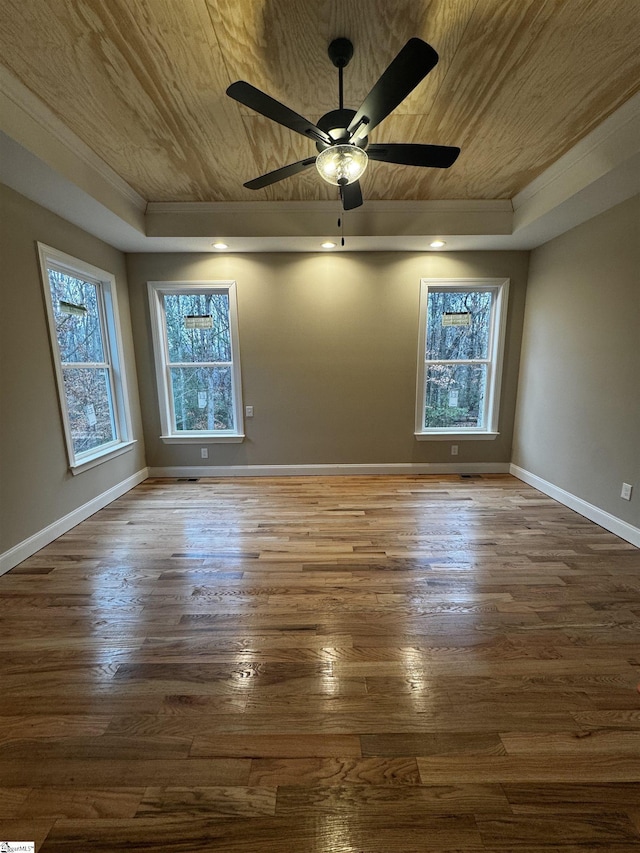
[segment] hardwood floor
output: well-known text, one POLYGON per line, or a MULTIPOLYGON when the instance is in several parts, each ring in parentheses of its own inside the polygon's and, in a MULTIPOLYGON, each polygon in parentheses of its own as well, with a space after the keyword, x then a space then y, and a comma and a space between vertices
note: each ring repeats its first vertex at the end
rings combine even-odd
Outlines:
POLYGON ((0 840, 35 840, 42 853, 84 853, 221 851, 225 853, 408 853, 640 851, 640 551, 511 477, 430 477, 420 476, 147 481, 0 578, 2 613, 0 629, 0 840))

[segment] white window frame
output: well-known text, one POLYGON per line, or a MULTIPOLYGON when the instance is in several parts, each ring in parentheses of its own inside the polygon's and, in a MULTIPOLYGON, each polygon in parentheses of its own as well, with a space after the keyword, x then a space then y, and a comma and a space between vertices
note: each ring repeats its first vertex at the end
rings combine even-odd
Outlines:
MULTIPOLYGON (((161 425, 161 439, 164 443, 175 444, 210 443, 240 443, 245 439, 244 431, 236 287, 236 281, 149 281, 148 286, 149 301, 161 425), (179 431, 174 428, 175 418, 171 389, 170 368, 163 296, 172 294, 213 293, 228 294, 231 347, 231 368, 234 418, 235 429, 226 431, 209 431, 203 430, 179 431)), ((205 366, 215 366, 208 363, 201 363, 205 366)))
POLYGON ((46 308, 51 350, 56 378, 64 434, 70 470, 75 475, 131 450, 136 441, 133 437, 124 356, 117 301, 116 279, 113 274, 44 244, 38 242, 37 247, 46 308), (95 284, 96 289, 103 341, 105 361, 99 364, 78 363, 80 367, 95 367, 107 370, 110 380, 111 397, 116 438, 112 441, 86 451, 77 453, 74 448, 64 382, 63 367, 75 366, 62 362, 58 342, 49 275, 49 269, 95 284))
POLYGON ((421 279, 420 292, 420 315, 416 399, 415 437, 418 441, 433 440, 463 440, 467 439, 484 440, 496 439, 499 434, 498 427, 500 396, 506 327, 509 279, 495 278, 472 278, 450 279, 421 279), (426 346, 428 293, 430 289, 438 291, 447 290, 460 292, 475 291, 494 292, 492 308, 490 337, 486 359, 475 359, 451 360, 451 364, 483 364, 487 365, 486 389, 482 422, 484 426, 480 428, 424 428, 426 383, 427 367, 433 363, 442 363, 441 359, 430 360, 425 358, 426 346))

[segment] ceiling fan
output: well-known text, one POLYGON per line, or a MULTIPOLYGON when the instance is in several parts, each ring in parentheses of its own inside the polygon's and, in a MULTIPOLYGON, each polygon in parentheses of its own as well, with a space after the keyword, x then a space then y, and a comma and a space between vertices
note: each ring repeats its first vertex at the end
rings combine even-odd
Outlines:
POLYGON ((370 160, 422 167, 449 168, 461 153, 459 147, 423 144, 368 143, 368 134, 401 103, 438 62, 438 54, 430 45, 418 38, 410 39, 383 73, 357 111, 343 107, 343 71, 353 56, 353 44, 346 38, 338 38, 329 43, 328 56, 339 73, 339 108, 323 115, 316 125, 245 81, 238 81, 228 86, 227 95, 264 116, 314 141, 319 154, 277 169, 245 183, 246 188, 257 190, 299 173, 315 164, 320 174, 326 181, 339 187, 344 210, 356 208, 364 204, 359 180, 370 160))

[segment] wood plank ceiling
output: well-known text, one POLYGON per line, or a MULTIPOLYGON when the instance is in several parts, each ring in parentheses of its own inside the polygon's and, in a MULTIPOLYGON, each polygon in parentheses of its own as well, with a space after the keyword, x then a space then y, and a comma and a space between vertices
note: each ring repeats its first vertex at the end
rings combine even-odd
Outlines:
POLYGON ((332 37, 347 36, 354 42, 355 56, 345 73, 345 104, 355 109, 403 44, 412 36, 421 36, 440 53, 440 63, 399 108, 371 134, 371 141, 424 142, 462 146, 462 155, 448 172, 372 163, 362 182, 367 199, 505 199, 515 194, 640 89, 640 4, 635 0, 393 0, 286 0, 3 0, 0 46, 5 65, 131 186, 149 201, 329 200, 336 192, 312 170, 255 193, 243 188, 243 181, 316 152, 313 144, 225 97, 225 88, 236 79, 247 80, 313 120, 337 105, 337 74, 325 52, 332 37))

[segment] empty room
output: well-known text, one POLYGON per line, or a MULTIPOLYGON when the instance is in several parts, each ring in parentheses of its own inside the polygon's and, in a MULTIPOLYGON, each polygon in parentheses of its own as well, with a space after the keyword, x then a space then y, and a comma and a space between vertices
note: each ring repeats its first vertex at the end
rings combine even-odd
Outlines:
POLYGON ((640 4, 632 0, 87 0, 0 0, 0 194, 2 279, 0 283, 0 848, 3 853, 514 853, 640 853, 640 4))

